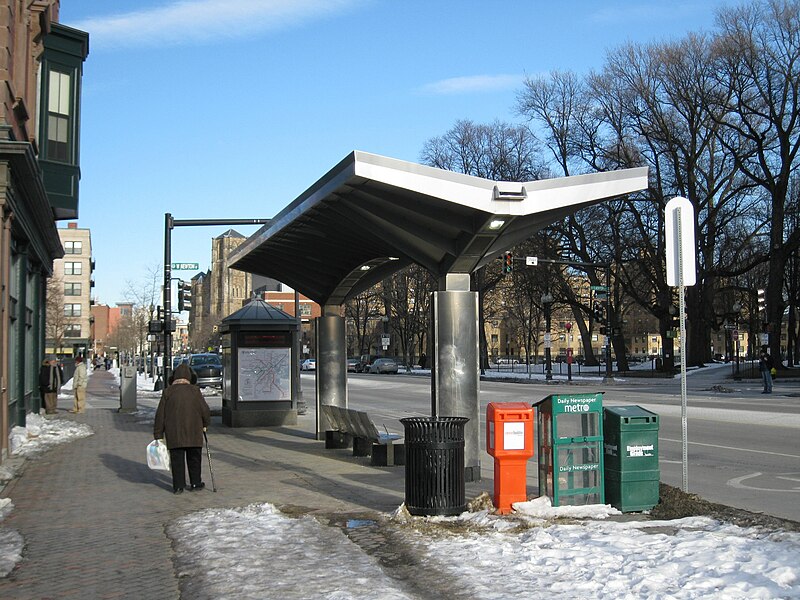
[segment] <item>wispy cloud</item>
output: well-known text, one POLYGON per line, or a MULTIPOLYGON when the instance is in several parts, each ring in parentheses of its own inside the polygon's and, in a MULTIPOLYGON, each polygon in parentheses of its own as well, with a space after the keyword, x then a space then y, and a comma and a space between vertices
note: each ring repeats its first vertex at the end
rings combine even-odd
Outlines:
POLYGON ((120 47, 174 45, 198 43, 221 38, 229 39, 292 27, 307 21, 342 12, 365 2, 365 0, 180 0, 158 8, 88 19, 67 25, 89 32, 92 45, 120 47))
POLYGON ((500 74, 498 75, 479 75, 450 78, 430 83, 422 86, 421 92, 436 95, 451 95, 512 89, 521 85, 523 80, 523 75, 500 74))

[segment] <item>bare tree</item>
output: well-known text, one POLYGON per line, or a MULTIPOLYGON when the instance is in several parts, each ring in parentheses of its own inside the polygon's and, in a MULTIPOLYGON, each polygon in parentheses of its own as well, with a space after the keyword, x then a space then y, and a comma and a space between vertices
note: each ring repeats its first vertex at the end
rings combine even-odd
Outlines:
POLYGON ((58 354, 62 351, 63 347, 66 327, 68 321, 64 311, 64 284, 63 279, 55 276, 47 279, 45 292, 46 296, 46 301, 45 336, 52 344, 53 351, 58 354))
POLYGON ((388 309, 389 323, 392 332, 400 344, 400 350, 405 366, 411 366, 424 350, 422 343, 428 330, 430 318, 430 296, 435 287, 435 278, 419 265, 413 265, 393 275, 382 283, 382 297, 385 305, 388 309))
POLYGON ((375 328, 377 320, 382 316, 381 297, 379 287, 375 286, 350 298, 345 304, 345 317, 348 322, 348 331, 352 332, 355 337, 355 351, 359 354, 368 354, 375 337, 375 328))
MULTIPOLYGON (((537 141, 527 127, 496 121, 488 125, 477 124, 468 120, 461 120, 442 136, 435 137, 425 142, 420 159, 431 166, 495 180, 516 181, 527 181, 540 179, 546 172, 541 158, 537 141)), ((494 288, 503 277, 498 264, 481 267, 472 274, 472 288, 479 294, 479 322, 484 323, 485 295, 494 288)), ((479 327, 480 363, 482 370, 489 367, 488 350, 485 328, 479 327)))
POLYGON ((797 159, 800 148, 800 3, 795 0, 770 0, 754 2, 737 7, 720 10, 717 17, 719 32, 715 41, 715 56, 720 82, 730 86, 733 94, 718 104, 725 114, 718 120, 731 131, 731 139, 744 141, 742 152, 737 145, 737 168, 767 193, 769 201, 769 273, 766 287, 767 315, 770 331, 770 351, 775 358, 781 355, 780 331, 787 300, 783 293, 787 262, 800 248, 800 229, 786 230, 785 213, 792 177, 800 166, 797 159))

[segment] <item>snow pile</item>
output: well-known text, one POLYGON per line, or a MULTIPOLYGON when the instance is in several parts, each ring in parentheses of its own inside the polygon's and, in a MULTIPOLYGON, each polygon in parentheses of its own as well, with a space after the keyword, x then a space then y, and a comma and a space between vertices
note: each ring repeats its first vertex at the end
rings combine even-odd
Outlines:
POLYGON ((460 587, 473 590, 475 598, 623 598, 800 598, 800 534, 766 533, 762 530, 721 524, 706 518, 689 518, 675 521, 621 523, 589 521, 579 524, 531 528, 520 534, 489 533, 427 540, 427 560, 438 561, 447 576, 458 578, 460 587))
POLYGON ((32 456, 40 453, 54 446, 73 440, 93 435, 93 430, 87 425, 60 419, 45 419, 42 415, 28 414, 26 418, 26 427, 15 426, 12 430, 10 436, 10 450, 12 455, 23 456, 32 456))
POLYGON ((617 515, 622 513, 609 505, 597 505, 567 506, 553 507, 550 498, 546 496, 543 496, 530 501, 513 503, 512 507, 516 513, 531 517, 543 519, 550 519, 559 517, 583 519, 604 519, 611 515, 617 515))

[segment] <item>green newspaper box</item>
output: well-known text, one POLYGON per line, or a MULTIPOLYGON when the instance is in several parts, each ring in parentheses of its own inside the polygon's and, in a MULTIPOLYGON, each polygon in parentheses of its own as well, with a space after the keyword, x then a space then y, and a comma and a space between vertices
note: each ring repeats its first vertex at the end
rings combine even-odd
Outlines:
POLYGON ((659 415, 638 406, 617 406, 605 408, 603 412, 605 475, 605 497, 607 502, 623 512, 637 512, 651 509, 658 503, 660 474, 658 459, 658 445, 659 415))
POLYGON ((534 404, 537 414, 539 485, 540 496, 550 496, 553 506, 605 504, 605 495, 603 477, 603 452, 602 393, 590 394, 575 394, 551 395, 534 404))

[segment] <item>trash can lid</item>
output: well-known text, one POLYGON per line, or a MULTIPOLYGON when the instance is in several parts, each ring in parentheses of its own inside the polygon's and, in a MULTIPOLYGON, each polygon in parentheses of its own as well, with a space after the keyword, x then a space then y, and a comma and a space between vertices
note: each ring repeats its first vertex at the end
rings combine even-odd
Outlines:
POLYGON ((657 423, 659 419, 659 415, 638 405, 632 405, 630 406, 608 406, 604 407, 604 418, 609 418, 622 423, 637 423, 641 424, 648 423, 657 423))

